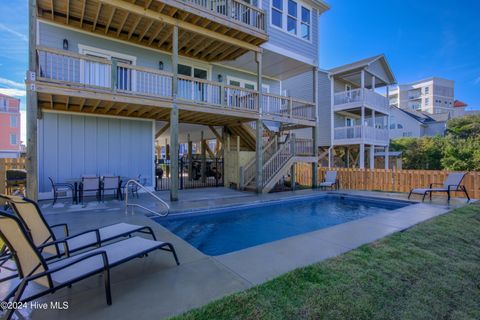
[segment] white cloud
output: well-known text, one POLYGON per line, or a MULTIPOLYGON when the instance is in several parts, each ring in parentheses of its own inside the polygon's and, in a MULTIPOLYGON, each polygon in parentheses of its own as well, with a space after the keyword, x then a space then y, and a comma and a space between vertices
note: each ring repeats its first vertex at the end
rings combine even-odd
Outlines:
POLYGON ((12 29, 5 25, 1 23, 0 24, 0 30, 6 31, 7 32, 17 37, 23 41, 28 42, 28 37, 25 35, 17 31, 12 29))
POLYGON ((3 94, 13 97, 21 97, 26 96, 26 91, 24 90, 9 88, 0 88, 0 93, 3 94))
POLYGON ((25 84, 23 83, 18 82, 14 81, 4 78, 0 77, 0 85, 4 85, 11 88, 23 90, 25 89, 25 84))

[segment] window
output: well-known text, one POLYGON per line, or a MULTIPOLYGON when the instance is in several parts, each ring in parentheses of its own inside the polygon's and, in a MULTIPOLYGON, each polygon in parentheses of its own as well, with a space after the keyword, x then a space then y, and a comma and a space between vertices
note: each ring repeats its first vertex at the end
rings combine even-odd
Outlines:
POLYGON ((287 31, 292 34, 297 34, 297 5, 296 1, 288 0, 288 6, 287 25, 287 31))
POLYGON ((17 145, 17 138, 16 134, 11 133, 10 136, 10 144, 13 145, 17 145))
POLYGON ((429 91, 430 87, 425 87, 424 89, 424 93, 427 94, 429 94, 430 90, 429 91))
POLYGON ((312 19, 311 9, 293 0, 272 0, 271 13, 271 24, 276 27, 280 28, 288 33, 299 37, 310 42, 311 38, 311 23, 312 19))
POLYGON ((355 125, 355 119, 349 118, 345 118, 345 126, 350 127, 351 127, 355 125))
POLYGON ((413 133, 412 135, 412 132, 404 132, 403 135, 403 137, 412 137, 413 133))
POLYGON ((397 129, 403 129, 403 125, 399 123, 397 125, 397 129))
POLYGON ((430 105, 430 99, 429 98, 425 98, 425 105, 428 106, 430 105))
POLYGON ((12 128, 16 128, 18 125, 17 120, 17 116, 13 115, 10 118, 10 127, 12 128))
POLYGON ((272 24, 280 28, 283 28, 283 0, 272 0, 272 24))

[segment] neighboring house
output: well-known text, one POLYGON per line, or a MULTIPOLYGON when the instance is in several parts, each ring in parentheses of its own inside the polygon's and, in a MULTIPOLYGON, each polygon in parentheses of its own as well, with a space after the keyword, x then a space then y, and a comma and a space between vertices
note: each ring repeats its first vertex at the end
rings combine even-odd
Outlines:
POLYGON ((436 77, 426 79, 407 84, 401 84, 390 91, 390 105, 403 109, 413 110, 433 114, 454 112, 454 89, 455 81, 436 77))
MULTIPOLYGON (((107 173, 130 177, 143 176, 148 187, 154 186, 155 139, 159 147, 167 138, 169 150, 179 150, 179 145, 200 137, 221 140, 226 167, 237 176, 241 166, 246 166, 243 178, 235 181, 241 187, 253 184, 258 192, 265 192, 297 161, 315 162, 316 140, 300 141, 295 146, 311 153, 309 157, 284 158, 266 163, 271 154, 263 151, 263 145, 272 146, 273 136, 285 138, 284 133, 291 129, 306 128, 313 133, 317 127, 315 93, 307 101, 286 96, 282 82, 306 71, 313 75, 311 81, 303 85, 313 91, 318 63, 318 17, 329 8, 322 0, 286 0, 207 2, 190 0, 182 1, 120 0, 46 1, 38 0, 29 13, 36 18, 31 25, 30 39, 31 43, 30 60, 38 63, 30 67, 28 83, 29 110, 41 109, 37 132, 31 132, 29 141, 37 140, 38 164, 31 162, 29 178, 37 180, 40 196, 50 193, 49 175, 59 182, 87 174, 101 175, 107 173), (236 157, 231 161, 227 154, 230 149, 245 153, 248 157, 236 157)), ((171 199, 177 199, 178 181, 178 155, 171 153, 171 199)), ((37 115, 30 111, 28 123, 33 124, 37 115)), ((33 162, 37 156, 27 147, 33 162)), ((286 147, 275 142, 274 149, 286 147)))
POLYGON ((412 110, 402 109, 395 107, 391 107, 390 117, 389 134, 391 139, 396 139, 406 137, 413 137, 434 136, 438 135, 443 136, 446 130, 446 123, 451 117, 449 113, 430 114, 430 113, 412 110))
POLYGON ((20 121, 21 120, 20 113, 20 100, 6 95, 0 94, 0 158, 16 158, 20 156, 21 150, 20 132, 21 128, 20 121))
MULTIPOLYGON (((383 95, 383 91, 388 91, 388 86, 396 83, 395 78, 384 55, 380 55, 328 70, 318 71, 318 99, 319 129, 318 144, 321 148, 320 159, 328 157, 328 166, 365 167, 375 168, 375 153, 384 152, 388 155, 389 138, 388 123, 390 113, 388 98, 383 95)), ((311 81, 311 74, 303 74, 284 82, 284 87, 290 95, 308 100, 311 96, 311 92, 306 84, 311 81)), ((302 130, 297 132, 308 136, 308 131, 302 130)), ((384 167, 389 166, 388 157, 384 167)))

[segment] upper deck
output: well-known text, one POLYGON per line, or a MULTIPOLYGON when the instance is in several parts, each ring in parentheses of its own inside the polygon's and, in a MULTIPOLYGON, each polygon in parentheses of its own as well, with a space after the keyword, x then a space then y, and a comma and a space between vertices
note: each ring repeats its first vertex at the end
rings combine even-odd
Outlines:
POLYGON ((180 31, 179 36, 179 55, 210 61, 216 61, 233 60, 249 51, 260 51, 259 46, 269 39, 265 30, 265 15, 264 11, 241 0, 136 0, 132 1, 116 0, 82 0, 78 1, 64 0, 37 0, 37 7, 38 15, 40 19, 113 38, 160 50, 171 51, 173 26, 177 25, 180 31))

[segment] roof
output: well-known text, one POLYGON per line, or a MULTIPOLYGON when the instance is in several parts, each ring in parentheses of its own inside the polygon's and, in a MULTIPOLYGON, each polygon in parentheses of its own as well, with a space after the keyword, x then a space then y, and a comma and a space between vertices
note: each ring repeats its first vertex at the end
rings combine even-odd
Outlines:
POLYGON ((329 71, 332 75, 341 74, 347 72, 369 67, 372 64, 378 61, 384 64, 383 65, 387 74, 390 78, 392 84, 397 83, 396 79, 384 54, 380 54, 372 57, 367 58, 348 64, 331 69, 329 71))
POLYGON ((465 103, 459 100, 455 100, 454 103, 454 107, 457 108, 466 107, 469 106, 465 103))
POLYGON ((439 122, 445 122, 449 120, 450 118, 450 114, 448 113, 431 114, 426 112, 422 112, 414 110, 409 110, 401 108, 396 108, 421 123, 426 125, 430 123, 439 122))

